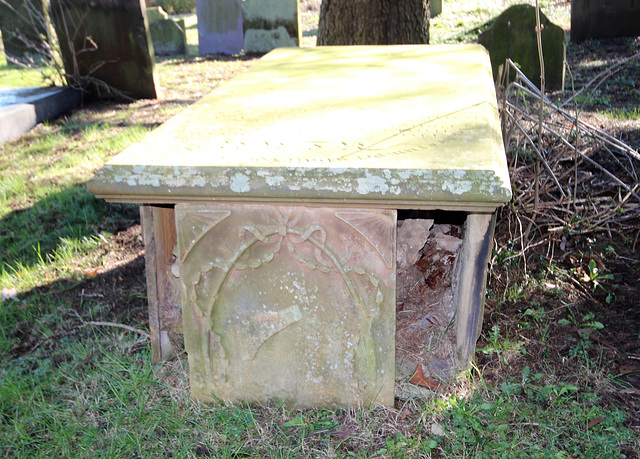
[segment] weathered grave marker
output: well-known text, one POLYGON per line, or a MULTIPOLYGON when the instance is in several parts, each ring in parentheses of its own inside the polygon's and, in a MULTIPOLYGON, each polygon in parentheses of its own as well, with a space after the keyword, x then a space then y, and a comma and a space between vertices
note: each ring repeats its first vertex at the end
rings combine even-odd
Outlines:
POLYGON ((571 0, 571 30, 570 34, 571 40, 580 41, 592 38, 609 38, 640 35, 640 2, 636 0, 571 0))
POLYGON ((242 21, 242 0, 196 0, 196 9, 198 20, 199 52, 201 56, 209 54, 239 54, 243 49, 244 45, 242 21))
POLYGON ((171 19, 158 19, 150 24, 149 28, 153 44, 153 48, 156 55, 187 54, 187 45, 184 20, 178 21, 171 19))
POLYGON ((29 63, 43 59, 50 60, 49 48, 50 34, 50 25, 47 10, 47 0, 6 0, 7 3, 0 2, 0 25, 6 58, 8 62, 18 62, 29 63))
POLYGON ((265 53, 279 47, 299 46, 301 39, 301 30, 299 22, 299 0, 243 0, 242 5, 244 37, 244 48, 246 53, 265 53))
POLYGON ((157 98, 157 79, 151 41, 145 16, 143 12, 144 0, 51 0, 52 20, 59 39, 62 57, 68 82, 73 87, 86 87, 94 96, 107 97, 120 94, 133 98, 157 98))
POLYGON ((442 13, 442 0, 430 0, 429 4, 430 10, 430 15, 431 19, 436 17, 442 13))
POLYGON ((446 380, 469 365, 481 327, 487 262, 490 254, 494 210, 510 199, 510 187, 488 54, 478 45, 448 46, 361 46, 278 49, 208 96, 105 165, 88 184, 90 192, 110 200, 142 203, 154 358, 158 360, 172 353, 177 301, 181 304, 193 397, 201 400, 260 401, 282 400, 292 405, 393 405, 397 373, 406 383, 429 387, 429 382, 446 380), (412 302, 412 320, 395 321, 400 299, 407 294, 407 283, 395 287, 399 273, 412 265, 431 266, 444 272, 420 270, 417 275, 446 290, 439 297, 448 303, 431 311, 426 297, 412 302), (405 347, 423 348, 442 334, 447 348, 415 353, 405 347), (395 221, 406 209, 418 213, 419 224, 404 220, 399 230, 395 221), (396 349, 396 323, 402 326, 401 349, 396 349), (395 360, 404 362, 400 371, 395 371, 395 360), (433 225, 427 219, 446 220, 433 225))
MULTIPOLYGON (((536 15, 535 8, 529 5, 516 5, 509 8, 498 17, 492 26, 478 37, 478 42, 486 47, 490 54, 494 77, 497 77, 499 66, 504 65, 507 57, 518 64, 523 72, 531 81, 540 86, 540 64, 536 34, 536 15)), ((564 89, 566 51, 566 37, 563 29, 552 23, 541 12, 542 36, 542 45, 544 60, 546 88, 550 90, 560 90, 564 89)))

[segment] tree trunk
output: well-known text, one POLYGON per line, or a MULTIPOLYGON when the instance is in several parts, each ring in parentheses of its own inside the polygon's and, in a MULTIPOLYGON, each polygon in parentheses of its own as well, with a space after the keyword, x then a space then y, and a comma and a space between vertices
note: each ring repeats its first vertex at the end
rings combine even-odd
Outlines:
POLYGON ((317 45, 363 45, 386 44, 427 44, 429 40, 429 0, 323 0, 321 5, 317 45))

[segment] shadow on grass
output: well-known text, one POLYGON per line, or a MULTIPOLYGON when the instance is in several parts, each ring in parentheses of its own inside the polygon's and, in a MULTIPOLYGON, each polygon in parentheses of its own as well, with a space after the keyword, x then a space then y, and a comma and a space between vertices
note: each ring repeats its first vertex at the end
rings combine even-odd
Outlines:
POLYGON ((76 185, 58 192, 52 193, 25 209, 17 210, 0 219, 0 245, 3 249, 0 253, 0 272, 11 272, 22 268, 27 270, 40 263, 44 263, 60 249, 61 245, 70 241, 95 237, 102 233, 116 233, 139 222, 139 215, 137 206, 125 204, 108 204, 88 193, 82 185, 76 185))
MULTIPOLYGON (((144 269, 144 256, 140 255, 136 258, 118 265, 100 274, 77 279, 69 278, 60 279, 48 285, 34 288, 4 302, 4 311, 0 316, 0 325, 4 331, 4 339, 0 339, 0 350, 16 358, 32 354, 39 349, 47 354, 63 351, 64 344, 61 345, 61 338, 86 339, 86 329, 97 325, 84 325, 91 321, 107 322, 128 325, 148 332, 148 318, 144 269)), ((110 330, 125 331, 116 327, 106 326, 110 330)))

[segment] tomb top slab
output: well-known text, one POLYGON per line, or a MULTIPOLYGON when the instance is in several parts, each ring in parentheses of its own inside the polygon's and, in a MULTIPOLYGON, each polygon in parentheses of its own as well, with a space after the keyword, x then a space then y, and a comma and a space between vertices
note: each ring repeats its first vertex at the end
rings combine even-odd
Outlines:
POLYGON ((112 201, 158 203, 191 202, 209 200, 256 202, 359 204, 400 208, 434 208, 491 211, 512 197, 501 134, 489 56, 480 45, 402 46, 283 48, 272 51, 243 74, 220 87, 106 164, 87 185, 91 192, 112 201))

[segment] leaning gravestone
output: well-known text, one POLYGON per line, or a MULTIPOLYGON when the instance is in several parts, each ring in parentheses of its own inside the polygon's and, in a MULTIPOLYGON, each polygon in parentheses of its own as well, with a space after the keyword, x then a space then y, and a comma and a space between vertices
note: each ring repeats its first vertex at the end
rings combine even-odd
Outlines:
POLYGON ((299 0, 243 0, 242 5, 244 37, 244 48, 246 53, 265 53, 279 47, 299 46, 301 39, 301 30, 299 26, 299 0))
MULTIPOLYGON (((527 5, 516 5, 509 8, 498 17, 492 26, 478 37, 479 43, 486 47, 490 54, 494 77, 497 78, 499 66, 504 65, 507 58, 517 63, 525 75, 539 87, 540 83, 540 66, 536 34, 536 11, 534 7, 527 5)), ((541 12, 542 36, 542 45, 545 69, 545 78, 546 88, 550 90, 562 90, 564 86, 566 50, 566 40, 564 30, 560 27, 552 23, 541 12)))
POLYGON ((184 20, 177 22, 172 19, 159 19, 150 24, 150 30, 154 51, 156 55, 162 55, 187 54, 187 44, 184 26, 184 20))
POLYGON ((640 1, 634 0, 571 0, 571 40, 580 41, 592 38, 608 38, 640 35, 640 1))
POLYGON ((0 25, 7 62, 17 62, 28 63, 48 57, 50 34, 50 29, 48 17, 46 13, 46 0, 2 0, 0 4, 0 25))
POLYGON ((52 19, 59 39, 62 57, 68 82, 71 86, 85 87, 93 95, 99 97, 110 97, 116 95, 123 95, 133 98, 157 98, 155 64, 149 31, 143 11, 145 0, 51 0, 52 19))
POLYGON ((241 52, 243 48, 242 2, 243 0, 196 0, 196 9, 198 21, 199 53, 202 56, 209 54, 236 54, 241 52))

